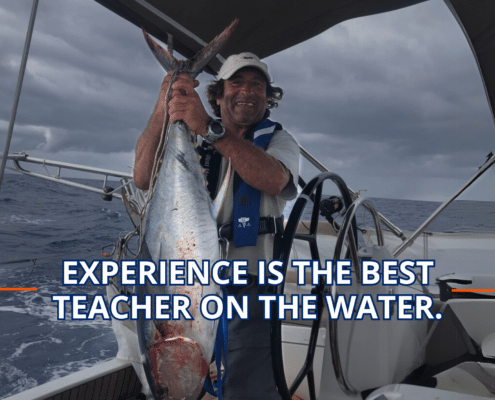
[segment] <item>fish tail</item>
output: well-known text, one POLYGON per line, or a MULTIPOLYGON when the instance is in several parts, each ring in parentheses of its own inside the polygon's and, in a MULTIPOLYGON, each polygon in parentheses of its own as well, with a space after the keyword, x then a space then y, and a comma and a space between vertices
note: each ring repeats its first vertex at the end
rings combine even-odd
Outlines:
POLYGON ((237 18, 232 21, 232 22, 223 32, 218 35, 207 45, 194 56, 191 60, 190 74, 193 78, 198 75, 201 71, 218 53, 230 37, 237 26, 239 19, 237 18))
POLYGON ((170 71, 176 69, 179 63, 170 53, 158 44, 155 40, 151 38, 149 34, 142 27, 143 34, 148 45, 151 50, 159 62, 166 71, 170 71))
POLYGON ((177 69, 186 67, 185 71, 194 79, 210 61, 215 57, 234 31, 238 23, 238 18, 236 18, 222 33, 218 35, 207 45, 194 56, 187 65, 176 59, 166 50, 162 47, 153 39, 149 35, 143 28, 143 34, 151 50, 159 62, 166 71, 176 70, 177 69))

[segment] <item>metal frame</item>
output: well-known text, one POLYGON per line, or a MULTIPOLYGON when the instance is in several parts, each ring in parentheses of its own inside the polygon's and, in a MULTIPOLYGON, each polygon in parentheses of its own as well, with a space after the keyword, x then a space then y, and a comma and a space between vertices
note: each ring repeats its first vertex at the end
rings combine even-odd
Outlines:
POLYGON ((132 174, 81 165, 31 157, 22 152, 18 153, 9 154, 6 158, 13 161, 15 168, 7 168, 10 170, 16 171, 26 175, 82 189, 100 194, 108 199, 114 197, 122 199, 120 190, 125 189, 127 193, 134 197, 139 196, 139 191, 135 192, 132 186, 133 180, 132 174), (103 184, 101 189, 62 178, 60 176, 62 169, 66 169, 76 171, 80 171, 100 175, 103 177, 103 184), (52 176, 47 169, 45 175, 27 170, 20 164, 23 162, 33 164, 37 164, 45 167, 49 166, 58 168, 57 174, 52 176), (115 189, 111 189, 106 186, 108 177, 112 177, 120 179, 121 185, 115 189))
POLYGON ((460 195, 472 184, 491 167, 495 164, 495 155, 491 154, 482 166, 480 166, 478 170, 474 176, 458 191, 446 201, 435 210, 435 212, 422 223, 419 228, 393 252, 393 256, 396 257, 402 253, 405 249, 413 244, 415 239, 431 224, 442 211, 460 195))
MULTIPOLYGON (((398 237, 404 241, 406 238, 402 230, 395 225, 384 216, 380 213, 377 214, 381 222, 391 230, 394 235, 398 237)), ((299 146, 301 151, 301 155, 314 166, 322 172, 332 172, 328 169, 306 150, 303 147, 299 146)), ((360 195, 352 189, 347 187, 348 191, 354 196, 360 195)), ((363 205, 364 207, 368 209, 368 205, 363 205)))
MULTIPOLYGON (((383 233, 381 229, 379 215, 371 201, 365 198, 361 198, 354 201, 352 205, 347 208, 346 215, 338 236, 333 258, 334 262, 342 258, 342 253, 345 243, 347 243, 351 258, 355 266, 355 270, 358 282, 362 282, 359 271, 360 262, 358 254, 357 243, 355 239, 355 234, 353 234, 354 238, 349 236, 355 222, 355 216, 359 207, 363 207, 371 213, 376 229, 377 241, 377 245, 382 246, 384 245, 383 233)), ((329 320, 329 343, 331 351, 332 363, 337 381, 341 389, 348 395, 357 395, 358 391, 351 385, 346 377, 340 361, 340 352, 338 342, 338 320, 329 320)), ((336 301, 337 297, 337 285, 333 285, 331 289, 332 296, 336 301)))
MULTIPOLYGON (((24 76, 28 58, 31 41, 39 0, 33 0, 29 24, 26 36, 23 53, 19 70, 19 74, 14 97, 10 119, 7 133, 7 137, 3 155, 8 154, 9 150, 19 103, 21 93, 24 76)), ((5 170, 7 158, 2 156, 2 159, 0 167, 0 187, 2 182, 3 176, 5 170)))

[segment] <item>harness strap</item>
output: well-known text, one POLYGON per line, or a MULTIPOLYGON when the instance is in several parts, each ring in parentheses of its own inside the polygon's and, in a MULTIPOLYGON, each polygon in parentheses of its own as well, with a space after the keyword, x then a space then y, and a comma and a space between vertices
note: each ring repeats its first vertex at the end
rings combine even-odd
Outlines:
MULTIPOLYGON (((258 235, 267 234, 273 234, 282 233, 283 229, 284 216, 277 217, 271 216, 267 217, 260 217, 259 220, 258 235)), ((219 238, 228 240, 229 241, 233 240, 234 234, 234 226, 233 222, 221 225, 218 229, 219 238)))
MULTIPOLYGON (((206 376, 203 387, 209 394, 218 397, 219 400, 223 400, 223 387, 227 374, 227 361, 228 339, 228 329, 227 312, 222 312, 217 329, 217 333, 214 346, 215 362, 217 370, 217 379, 216 383, 213 383, 209 374, 206 376), (223 376, 221 371, 222 361, 224 366, 224 371, 223 376)), ((227 293, 226 288, 222 286, 223 299, 224 311, 226 308, 227 304, 227 293)), ((222 268, 220 272, 220 277, 224 279, 226 268, 222 268)))
MULTIPOLYGON (((261 192, 244 182, 242 182, 239 188, 234 194, 233 211, 233 228, 234 234, 233 239, 235 247, 256 246, 259 229, 260 213, 261 192)), ((268 119, 263 119, 256 127, 254 131, 254 138, 253 143, 264 150, 266 149, 274 131, 282 129, 281 125, 268 119)))

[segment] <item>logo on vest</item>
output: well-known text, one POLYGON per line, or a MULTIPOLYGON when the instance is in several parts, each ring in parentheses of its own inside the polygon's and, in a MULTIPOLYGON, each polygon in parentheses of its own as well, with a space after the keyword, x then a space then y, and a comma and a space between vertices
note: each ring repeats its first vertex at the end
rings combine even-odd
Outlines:
POLYGON ((239 222, 238 227, 240 227, 244 228, 252 225, 249 222, 249 217, 242 217, 238 219, 239 222))

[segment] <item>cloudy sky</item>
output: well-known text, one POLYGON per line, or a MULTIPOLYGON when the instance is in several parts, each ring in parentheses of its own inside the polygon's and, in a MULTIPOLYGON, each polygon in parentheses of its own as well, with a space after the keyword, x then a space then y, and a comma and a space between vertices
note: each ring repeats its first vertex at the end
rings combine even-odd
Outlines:
MULTIPOLYGON (((467 181, 495 148, 495 130, 475 61, 459 27, 442 0, 431 0, 422 4, 395 12, 345 22, 306 42, 266 59, 276 84, 285 90, 285 97, 271 117, 282 123, 306 149, 332 170, 340 174, 354 190, 366 189, 366 196, 431 200, 444 200, 467 181)), ((131 172, 134 145, 146 123, 157 96, 164 73, 145 44, 140 30, 93 1, 51 0, 40 3, 10 152, 24 150, 31 156, 131 172)), ((3 150, 32 2, 28 0, 0 2, 0 145, 3 150)), ((495 174, 492 170, 465 198, 495 200, 495 174)), ((211 77, 207 75, 201 78, 200 94, 211 77)), ((313 173, 312 168, 304 167, 303 176, 309 179, 313 173)))

